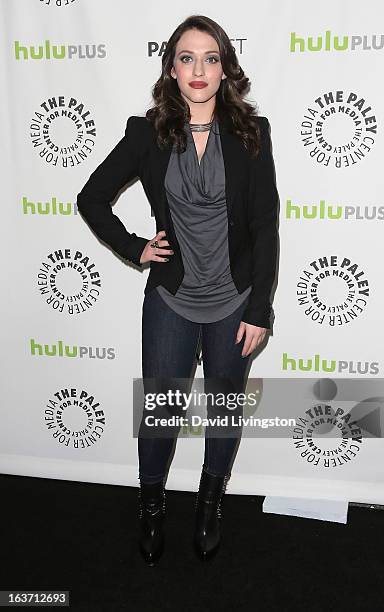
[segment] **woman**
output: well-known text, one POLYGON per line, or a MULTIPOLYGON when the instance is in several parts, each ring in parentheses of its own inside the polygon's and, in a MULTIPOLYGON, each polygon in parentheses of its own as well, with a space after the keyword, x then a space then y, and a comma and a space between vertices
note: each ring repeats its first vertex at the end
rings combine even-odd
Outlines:
MULTIPOLYGON (((270 326, 270 296, 276 270, 278 193, 276 189, 268 119, 258 116, 252 106, 242 99, 249 82, 240 66, 229 38, 219 25, 207 17, 193 15, 181 23, 169 39, 162 60, 162 73, 153 90, 154 106, 142 117, 130 116, 124 137, 92 174, 77 198, 78 208, 95 233, 120 255, 139 266, 150 261, 150 271, 144 292, 142 319, 142 368, 145 393, 188 390, 196 355, 202 349, 205 391, 213 393, 206 409, 208 417, 222 415, 224 410, 215 404, 216 393, 244 392, 249 356, 263 341, 270 326), (129 232, 112 212, 110 204, 124 185, 138 175, 156 218, 156 235, 150 240, 129 232)), ((165 479, 180 427, 168 425, 147 428, 143 413, 138 439, 140 494, 140 550, 147 563, 153 566, 164 550, 165 479)), ((220 506, 241 434, 241 427, 212 428, 205 429, 205 454, 195 506, 194 548, 200 559, 212 559, 220 544, 220 506)), ((156 416, 181 415, 184 411, 168 405, 156 408, 156 416)), ((237 414, 242 415, 241 406, 236 406, 237 414)))

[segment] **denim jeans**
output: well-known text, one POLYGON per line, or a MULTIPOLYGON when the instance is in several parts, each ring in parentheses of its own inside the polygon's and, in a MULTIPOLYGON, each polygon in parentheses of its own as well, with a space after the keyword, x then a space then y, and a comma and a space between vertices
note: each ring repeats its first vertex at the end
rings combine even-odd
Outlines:
MULTIPOLYGON (((201 346, 204 377, 205 392, 244 392, 246 380, 245 375, 250 356, 246 357, 241 356, 245 340, 245 331, 240 342, 235 344, 236 336, 243 313, 249 301, 249 295, 232 314, 216 322, 208 323, 197 323, 184 318, 168 306, 156 289, 152 289, 144 297, 142 315, 142 373, 145 393, 151 392, 165 392, 170 388, 186 391, 180 379, 193 381, 192 371, 196 362, 197 351, 201 346), (176 382, 172 384, 172 378, 177 378, 176 382)), ((171 454, 181 427, 175 427, 168 437, 146 437, 143 433, 144 411, 138 435, 139 477, 141 482, 149 484, 164 480, 171 454)), ((232 460, 241 437, 242 427, 224 430, 222 437, 208 435, 210 428, 205 427, 205 448, 203 468, 212 475, 221 476, 229 475, 232 460)), ((222 415, 222 407, 218 409, 214 401, 207 404, 207 417, 222 415)), ((235 415, 242 415, 242 407, 237 405, 235 415)), ((167 407, 174 415, 178 411, 167 407)))

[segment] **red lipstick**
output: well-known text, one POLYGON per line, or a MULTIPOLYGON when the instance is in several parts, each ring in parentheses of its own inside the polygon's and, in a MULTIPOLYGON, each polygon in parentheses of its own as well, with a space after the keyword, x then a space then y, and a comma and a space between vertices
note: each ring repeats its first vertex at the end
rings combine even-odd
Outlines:
POLYGON ((208 84, 202 81, 193 81, 188 84, 192 87, 198 89, 206 87, 208 84))

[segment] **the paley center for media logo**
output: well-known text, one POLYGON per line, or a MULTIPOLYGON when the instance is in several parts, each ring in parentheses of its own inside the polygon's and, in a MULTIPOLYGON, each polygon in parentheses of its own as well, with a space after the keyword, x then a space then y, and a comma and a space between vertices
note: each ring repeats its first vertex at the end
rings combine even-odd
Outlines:
POLYGON ((41 6, 57 8, 67 7, 71 5, 76 1, 77 3, 77 0, 38 0, 41 6))
POLYGON ((62 447, 78 450, 86 450, 98 444, 106 428, 106 419, 105 412, 98 398, 88 389, 73 386, 62 388, 53 393, 44 406, 44 424, 51 438, 62 447))
POLYGON ((87 311, 95 305, 99 299, 101 292, 101 276, 95 264, 87 254, 79 250, 68 248, 62 248, 49 253, 40 264, 37 274, 37 284, 38 290, 48 306, 54 311, 71 315, 80 314, 87 311))
POLYGON ((62 168, 71 168, 79 165, 90 156, 96 143, 96 125, 91 109, 79 98, 59 95, 55 95, 42 101, 39 106, 34 112, 29 127, 29 135, 33 147, 39 157, 49 165, 62 168))
POLYGON ((378 126, 376 116, 371 103, 360 92, 353 90, 342 89, 326 92, 314 97, 307 107, 302 116, 299 128, 300 138, 306 153, 314 163, 326 167, 332 167, 337 169, 350 168, 361 162, 371 151, 376 141, 378 126))
POLYGON ((368 304, 370 293, 369 281, 363 267, 349 256, 343 256, 327 253, 310 262, 300 271, 296 287, 296 295, 298 305, 307 318, 317 325, 335 327, 351 323, 363 314, 368 304))

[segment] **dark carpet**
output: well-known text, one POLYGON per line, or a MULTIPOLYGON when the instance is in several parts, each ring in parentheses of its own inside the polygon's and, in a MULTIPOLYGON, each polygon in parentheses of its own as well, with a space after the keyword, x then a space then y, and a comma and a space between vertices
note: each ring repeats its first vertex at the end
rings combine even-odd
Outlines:
POLYGON ((192 546, 192 539, 195 493, 166 491, 166 546, 164 554, 156 567, 147 567, 137 550, 138 518, 136 488, 7 475, 0 475, 1 499, 1 555, 0 590, 69 590, 71 610, 140 611, 173 610, 190 611, 293 611, 318 612, 346 610, 375 612, 384 609, 383 511, 350 505, 347 525, 262 513, 263 497, 225 495, 222 504, 222 544, 218 555, 206 564, 196 558, 192 546))

